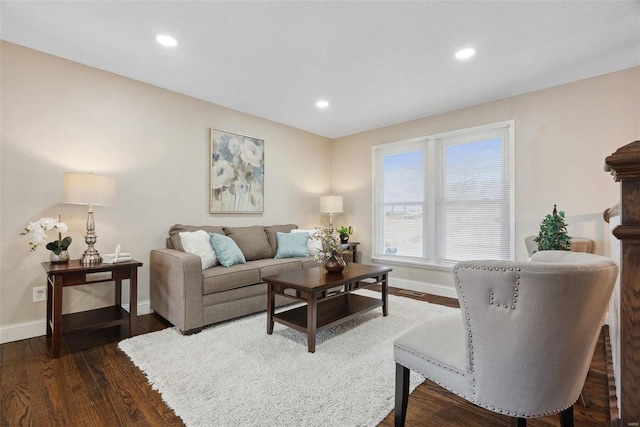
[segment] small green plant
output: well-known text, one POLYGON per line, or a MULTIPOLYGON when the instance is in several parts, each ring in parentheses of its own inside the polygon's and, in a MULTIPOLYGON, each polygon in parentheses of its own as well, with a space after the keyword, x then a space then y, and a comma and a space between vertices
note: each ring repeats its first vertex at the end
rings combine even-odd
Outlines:
POLYGON ((567 232, 567 225, 565 221, 565 212, 563 211, 558 212, 555 204, 552 214, 546 216, 540 226, 540 230, 538 235, 534 240, 538 245, 538 250, 570 250, 571 240, 567 232))
POLYGON ((46 248, 51 251, 58 255, 63 251, 68 250, 69 247, 72 241, 72 237, 68 236, 63 239, 60 232, 57 240, 47 243, 46 248))
POLYGON ((337 231, 342 242, 343 241, 347 241, 349 237, 353 232, 353 230, 351 226, 345 227, 346 226, 341 226, 341 227, 337 229, 337 231))

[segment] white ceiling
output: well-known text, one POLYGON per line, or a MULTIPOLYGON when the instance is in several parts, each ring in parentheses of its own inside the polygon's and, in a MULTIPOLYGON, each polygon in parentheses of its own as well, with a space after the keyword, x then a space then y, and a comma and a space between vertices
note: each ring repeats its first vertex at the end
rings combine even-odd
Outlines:
POLYGON ((2 39, 331 138, 343 136, 640 65, 640 1, 355 1, 351 2, 307 1, 286 2, 158 1, 2 1, 0 5, 2 39), (167 49, 154 42, 157 33, 172 34, 180 44, 175 48, 167 49), (475 57, 462 63, 454 58, 455 50, 469 45, 478 49, 475 57), (332 103, 326 111, 317 109, 314 102, 323 97, 332 103))

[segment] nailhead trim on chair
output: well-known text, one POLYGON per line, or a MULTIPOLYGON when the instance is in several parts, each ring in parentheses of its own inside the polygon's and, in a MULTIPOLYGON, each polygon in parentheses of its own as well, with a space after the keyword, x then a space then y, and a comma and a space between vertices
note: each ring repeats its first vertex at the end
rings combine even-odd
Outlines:
MULTIPOLYGON (((454 275, 456 283, 460 293, 465 311, 466 317, 467 331, 469 335, 469 343, 468 347, 469 351, 469 367, 471 372, 472 378, 472 393, 474 397, 472 401, 475 403, 476 387, 476 382, 474 372, 474 356, 472 336, 470 317, 466 301, 466 297, 463 290, 460 286, 460 280, 458 276, 458 271, 459 265, 454 270, 454 275)), ((468 265, 465 265, 465 268, 468 268, 468 265)), ((472 268, 476 268, 473 265, 472 268)))
MULTIPOLYGON (((473 389, 472 394, 475 396, 471 399, 467 398, 466 395, 460 393, 454 390, 429 376, 424 374, 414 367, 404 364, 402 365, 418 373, 427 379, 437 384, 450 392, 459 396, 478 406, 512 416, 528 418, 536 418, 555 414, 563 411, 574 405, 575 401, 570 405, 555 411, 551 411, 543 413, 529 414, 512 412, 494 408, 495 407, 479 403, 475 400, 476 390, 475 377, 472 377, 472 385, 473 389)), ((465 375, 458 370, 456 370, 432 360, 424 357, 424 356, 404 347, 401 348, 425 360, 430 363, 456 373, 459 375, 465 375)))
MULTIPOLYGON (((512 301, 511 309, 515 309, 516 307, 517 300, 519 288, 518 287, 520 283, 519 280, 520 276, 516 274, 516 280, 514 288, 514 293, 512 301)), ((495 298, 494 292, 490 290, 489 302, 490 306, 495 304, 495 307, 499 308, 501 307, 508 308, 508 304, 502 304, 495 302, 495 298)), ((504 266, 502 269, 496 268, 495 271, 500 271, 504 272, 509 271, 514 271, 514 267, 505 268, 504 266)), ((472 266, 465 264, 463 268, 480 269, 480 267, 472 266)), ((493 267, 487 267, 482 266, 482 270, 486 270, 493 271, 493 267)), ((456 275, 456 283, 459 284, 459 280, 456 275)), ((516 271, 520 271, 520 269, 516 267, 516 271)), ((457 270, 453 273, 457 274, 457 270)), ((467 320, 471 320, 468 317, 467 320)))
MULTIPOLYGON (((458 269, 461 267, 489 271, 493 271, 493 267, 479 266, 473 266, 465 265, 457 265, 453 272, 454 274, 456 285, 462 298, 462 304, 464 307, 466 315, 466 323, 468 328, 470 365, 472 377, 473 393, 475 397, 476 382, 474 372, 474 368, 473 345, 470 318, 465 295, 463 290, 460 286, 460 280, 458 276, 458 269)), ((552 415, 563 411, 569 408, 575 404, 575 400, 572 404, 558 410, 541 413, 531 414, 519 413, 507 411, 476 402, 475 398, 469 401, 476 405, 494 411, 515 417, 534 418, 552 415)), ((515 309, 520 283, 520 275, 516 274, 515 279, 514 294, 511 309, 515 309)), ((451 392, 468 400, 465 396, 434 380, 428 376, 422 375, 426 378, 441 386, 451 392)), ((490 291, 489 305, 494 305, 494 292, 490 291)), ((509 267, 508 271, 521 271, 520 267, 509 267)), ((507 268, 496 268, 495 271, 499 271, 506 272, 507 268)), ((500 304, 496 302, 495 306, 500 308, 500 304)), ((434 364, 438 363, 426 358, 434 364)), ((418 372, 416 369, 409 367, 411 369, 418 372)), ((505 304, 503 308, 509 308, 505 304)), ((415 355, 422 356, 414 352, 415 355)))
MULTIPOLYGON (((401 348, 405 351, 414 355, 424 360, 429 363, 445 369, 449 371, 457 374, 462 376, 470 374, 468 372, 464 372, 457 369, 452 368, 449 366, 438 362, 412 350, 406 347, 396 344, 396 346, 401 348)), ((409 366, 405 366, 417 372, 421 371, 409 366)), ((426 376, 421 373, 421 375, 426 376)))
MULTIPOLYGON (((459 396, 475 404, 475 400, 470 400, 463 394, 457 392, 446 385, 439 382, 429 376, 424 374, 417 369, 411 366, 402 365, 418 373, 427 379, 439 385, 444 388, 450 392, 459 396)), ((455 372, 461 375, 465 375, 458 370, 454 370, 436 362, 430 359, 425 358, 423 355, 416 353, 411 350, 401 347, 404 349, 428 361, 428 362, 438 366, 447 368, 453 372, 455 372)), ((475 389, 475 378, 472 378, 473 388, 475 389)), ((475 390, 472 392, 475 396, 475 390)))

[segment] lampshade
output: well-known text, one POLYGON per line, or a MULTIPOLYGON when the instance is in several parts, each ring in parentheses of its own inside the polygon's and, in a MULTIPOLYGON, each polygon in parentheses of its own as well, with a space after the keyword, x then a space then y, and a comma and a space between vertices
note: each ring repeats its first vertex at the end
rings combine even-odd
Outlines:
POLYGON ((342 196, 329 195, 331 196, 324 196, 320 198, 320 212, 325 213, 339 213, 343 212, 343 200, 342 196))
POLYGON ((115 197, 115 192, 116 182, 114 178, 96 175, 89 173, 63 173, 62 196, 62 202, 72 204, 96 205, 109 206, 113 204, 115 197))

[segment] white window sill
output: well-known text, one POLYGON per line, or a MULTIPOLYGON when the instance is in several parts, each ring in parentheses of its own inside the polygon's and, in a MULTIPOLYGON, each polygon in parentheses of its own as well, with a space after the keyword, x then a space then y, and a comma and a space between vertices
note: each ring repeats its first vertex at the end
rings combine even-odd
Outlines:
POLYGON ((414 268, 418 268, 428 270, 442 271, 451 272, 454 265, 447 265, 433 264, 422 261, 418 261, 406 258, 399 257, 395 256, 372 256, 371 258, 372 262, 385 264, 386 265, 395 265, 414 268))

